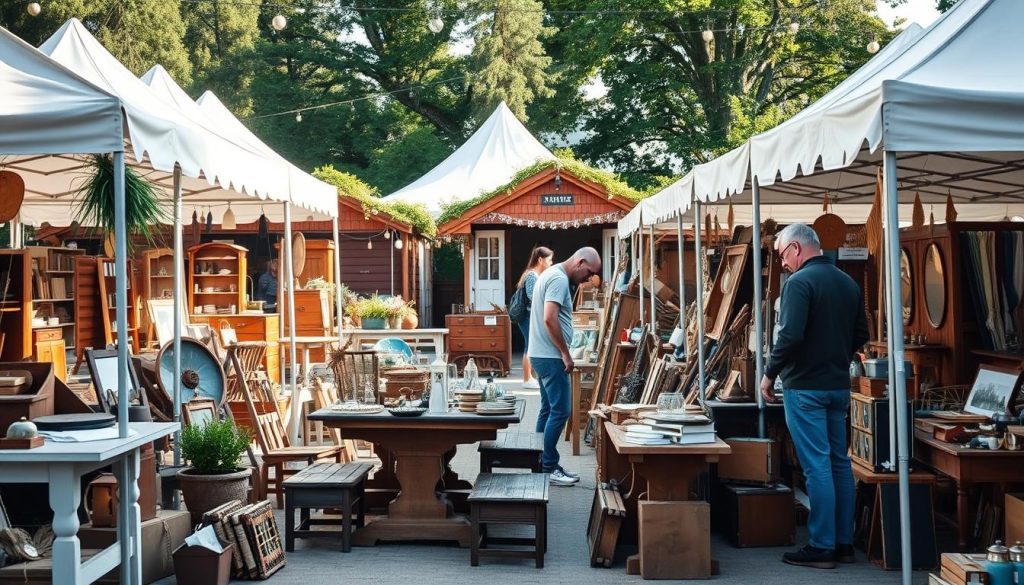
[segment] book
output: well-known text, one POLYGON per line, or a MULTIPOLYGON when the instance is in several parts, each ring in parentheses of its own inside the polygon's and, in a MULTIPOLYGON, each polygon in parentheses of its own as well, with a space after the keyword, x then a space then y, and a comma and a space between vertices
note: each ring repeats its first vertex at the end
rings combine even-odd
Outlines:
POLYGON ((667 438, 633 438, 627 435, 624 441, 631 444, 646 445, 671 445, 672 441, 667 438))
POLYGON ((703 414, 693 413, 677 414, 679 413, 649 413, 644 416, 659 423, 676 424, 682 425, 705 424, 713 422, 709 417, 703 414))
POLYGON ((628 431, 624 434, 626 438, 648 439, 668 439, 669 437, 661 433, 654 432, 638 431, 634 432, 632 431, 628 431))
POLYGON ((706 433, 697 433, 682 435, 671 439, 672 443, 683 445, 694 444, 713 443, 716 439, 716 434, 713 432, 708 432, 706 433))
POLYGON ((653 430, 677 436, 685 434, 715 432, 715 426, 713 422, 702 424, 688 424, 666 423, 647 417, 643 417, 642 422, 653 430))

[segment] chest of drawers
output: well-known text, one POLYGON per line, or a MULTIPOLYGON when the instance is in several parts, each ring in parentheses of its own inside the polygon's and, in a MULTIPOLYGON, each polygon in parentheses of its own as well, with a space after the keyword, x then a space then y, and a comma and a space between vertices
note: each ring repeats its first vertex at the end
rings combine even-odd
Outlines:
MULTIPOLYGON (((448 348, 450 362, 461 356, 489 356, 498 360, 502 365, 503 371, 497 373, 508 376, 511 366, 511 322, 507 314, 460 314, 446 316, 446 326, 449 331, 448 348)), ((486 375, 486 371, 481 370, 481 375, 486 375)))

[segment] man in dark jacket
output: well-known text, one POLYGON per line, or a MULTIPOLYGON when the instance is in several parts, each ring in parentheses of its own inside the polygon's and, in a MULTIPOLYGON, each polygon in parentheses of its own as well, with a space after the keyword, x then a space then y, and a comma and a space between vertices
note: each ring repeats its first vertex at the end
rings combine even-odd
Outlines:
POLYGON ((869 340, 861 290, 854 281, 822 255, 818 236, 809 226, 794 223, 780 233, 776 244, 784 269, 791 273, 782 291, 779 333, 761 383, 761 392, 768 402, 774 401, 775 378, 781 376, 786 422, 805 477, 810 506, 808 545, 798 551, 784 554, 783 561, 791 564, 832 569, 838 562, 853 562, 854 481, 846 441, 846 416, 850 402, 849 364, 854 353, 869 340))

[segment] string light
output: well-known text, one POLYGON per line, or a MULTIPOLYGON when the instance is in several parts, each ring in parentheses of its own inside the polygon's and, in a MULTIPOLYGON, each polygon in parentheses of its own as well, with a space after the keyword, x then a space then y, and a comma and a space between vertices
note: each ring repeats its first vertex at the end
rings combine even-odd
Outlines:
POLYGON ((383 233, 385 239, 391 239, 391 234, 390 230, 388 230, 383 233))
POLYGON ((272 28, 277 31, 283 30, 287 25, 287 21, 286 17, 281 14, 276 14, 278 15, 274 16, 271 22, 272 28))
POLYGON ((368 250, 372 250, 373 249, 372 240, 367 240, 367 248, 368 250))
POLYGON ((800 25, 798 22, 794 21, 789 24, 789 30, 792 34, 796 34, 798 33, 800 29, 800 25))
POLYGON ((702 32, 702 36, 703 40, 707 43, 711 42, 714 38, 714 33, 711 29, 707 29, 702 32))
POLYGON ((444 22, 440 16, 436 15, 429 19, 427 24, 428 28, 432 33, 437 34, 443 30, 444 26, 444 22))
POLYGON ((403 240, 399 237, 395 239, 395 241, 394 245, 395 249, 399 250, 403 249, 404 245, 403 240))
POLYGON ((41 5, 37 2, 32 2, 27 5, 26 9, 29 15, 34 17, 39 15, 41 12, 41 5))
POLYGON ((302 116, 301 112, 297 112, 295 118, 296 122, 302 122, 302 116))
POLYGON ((879 51, 880 47, 879 43, 875 40, 873 40, 867 44, 866 49, 870 54, 875 54, 879 51))

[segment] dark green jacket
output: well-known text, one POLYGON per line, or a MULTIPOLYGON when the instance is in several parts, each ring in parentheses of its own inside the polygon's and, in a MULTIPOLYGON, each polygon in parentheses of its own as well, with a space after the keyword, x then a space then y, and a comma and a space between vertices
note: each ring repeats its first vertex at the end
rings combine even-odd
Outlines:
POLYGON ((766 375, 772 378, 781 376, 783 388, 805 390, 850 390, 849 366, 852 356, 869 340, 865 310, 861 291, 853 279, 823 256, 808 259, 802 267, 788 278, 782 290, 779 333, 766 368, 766 375))

